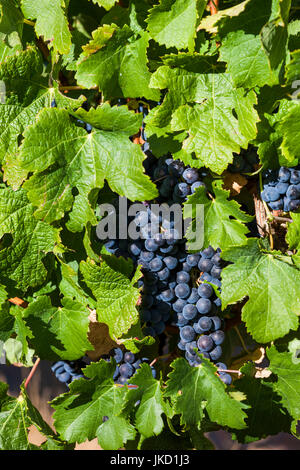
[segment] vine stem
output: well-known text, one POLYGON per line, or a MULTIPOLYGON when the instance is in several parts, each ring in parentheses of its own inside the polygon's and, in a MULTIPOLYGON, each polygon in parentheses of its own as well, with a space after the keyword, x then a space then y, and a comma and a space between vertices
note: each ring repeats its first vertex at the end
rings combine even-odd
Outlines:
POLYGON ((238 326, 234 326, 234 330, 235 330, 238 336, 244 350, 245 350, 246 354, 250 354, 250 352, 247 348, 240 332, 238 328, 236 327, 238 326))
POLYGON ((37 368, 40 362, 40 358, 37 358, 37 359, 34 364, 25 382, 25 386, 24 384, 25 389, 26 389, 37 368))
POLYGON ((23 21, 24 23, 34 27, 35 25, 36 24, 32 21, 28 20, 24 18, 23 21))
MULTIPOLYGON (((61 91, 68 91, 81 90, 85 90, 87 89, 80 86, 75 85, 73 86, 60 86, 59 89, 61 91)), ((90 89, 97 89, 97 87, 93 87, 90 89)))
POLYGON ((223 369, 217 369, 218 374, 219 373, 221 372, 228 373, 235 373, 239 375, 243 375, 242 374, 240 371, 240 370, 223 369))
POLYGON ((287 222, 291 223, 294 221, 290 218, 277 216, 273 216, 273 217, 275 220, 276 221, 283 222, 287 222))
POLYGON ((172 352, 170 353, 156 357, 150 364, 150 367, 154 365, 157 361, 161 359, 165 359, 174 355, 174 353, 172 352))
POLYGON ((211 14, 212 15, 216 14, 218 12, 219 0, 210 0, 209 5, 210 10, 211 14))

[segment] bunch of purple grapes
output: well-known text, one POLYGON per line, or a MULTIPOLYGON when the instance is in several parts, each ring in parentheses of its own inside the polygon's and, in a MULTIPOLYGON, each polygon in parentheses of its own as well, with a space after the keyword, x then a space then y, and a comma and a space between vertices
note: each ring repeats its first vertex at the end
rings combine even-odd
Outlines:
POLYGON ((52 364, 51 369, 54 374, 59 381, 66 384, 68 386, 72 381, 85 377, 82 373, 82 368, 88 364, 82 359, 74 361, 60 360, 52 364))
POLYGON ((282 210, 285 212, 295 212, 300 206, 300 165, 292 168, 282 167, 278 170, 267 170, 264 174, 264 181, 263 190, 260 197, 267 203, 272 210, 282 210))
MULTIPOLYGON (((112 358, 116 361, 116 366, 113 377, 115 383, 120 384, 125 384, 135 373, 140 367, 142 363, 149 363, 149 359, 145 357, 139 358, 131 352, 126 350, 124 351, 120 348, 113 348, 108 355, 102 355, 100 358, 110 362, 112 358)), ((60 360, 52 364, 51 369, 59 381, 66 384, 68 386, 74 380, 86 377, 84 375, 81 370, 91 362, 85 357, 76 361, 60 360)), ((152 365, 151 367, 152 374, 155 379, 156 376, 156 370, 152 365)))
MULTIPOLYGON (((141 366, 144 363, 149 363, 149 359, 145 357, 139 358, 136 355, 129 351, 124 351, 120 348, 115 348, 109 353, 111 354, 101 357, 107 361, 111 361, 111 357, 116 361, 116 366, 113 377, 115 383, 122 385, 128 383, 128 380, 133 377, 136 372, 141 366)), ((156 378, 156 372, 155 367, 151 366, 152 377, 156 378)))

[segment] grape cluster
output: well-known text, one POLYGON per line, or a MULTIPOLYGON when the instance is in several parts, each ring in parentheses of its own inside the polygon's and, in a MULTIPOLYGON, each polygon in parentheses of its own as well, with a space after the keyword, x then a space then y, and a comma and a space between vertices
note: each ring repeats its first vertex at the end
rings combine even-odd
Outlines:
POLYGON ((264 186, 260 197, 269 205, 272 210, 282 210, 286 212, 293 212, 300 208, 300 165, 292 168, 282 167, 278 170, 267 170, 264 174, 264 186))
MULTIPOLYGON (((149 363, 149 359, 145 357, 141 358, 137 358, 132 352, 128 351, 123 352, 121 348, 115 348, 107 355, 101 358, 105 360, 110 362, 112 357, 116 362, 116 366, 113 377, 115 383, 123 385, 127 383, 129 379, 133 376, 143 363, 149 363)), ((155 368, 151 365, 152 376, 156 379, 156 372, 155 368)))
MULTIPOLYGON (((139 368, 142 363, 149 363, 149 359, 145 357, 141 358, 137 358, 132 352, 128 351, 123 352, 121 348, 112 349, 109 354, 100 356, 102 357, 100 358, 110 362, 113 357, 117 363, 113 378, 115 383, 120 384, 126 384, 139 368)), ((67 386, 74 380, 82 378, 85 378, 82 372, 82 368, 86 367, 89 362, 82 358, 82 359, 75 361, 60 360, 52 364, 51 369, 59 381, 66 384, 67 386)), ((156 376, 156 370, 152 365, 151 367, 152 374, 155 379, 156 376)))
POLYGON ((59 381, 68 385, 74 380, 81 378, 85 378, 81 371, 81 369, 87 365, 83 360, 72 361, 60 360, 52 364, 51 369, 59 381))
POLYGON ((152 179, 157 185, 159 192, 158 202, 164 202, 170 205, 177 203, 183 203, 190 194, 193 194, 198 187, 205 187, 203 180, 207 175, 207 173, 204 169, 198 170, 189 166, 185 166, 180 160, 175 160, 171 157, 166 157, 154 161, 153 165, 150 159, 150 168, 148 168, 148 172, 152 179))

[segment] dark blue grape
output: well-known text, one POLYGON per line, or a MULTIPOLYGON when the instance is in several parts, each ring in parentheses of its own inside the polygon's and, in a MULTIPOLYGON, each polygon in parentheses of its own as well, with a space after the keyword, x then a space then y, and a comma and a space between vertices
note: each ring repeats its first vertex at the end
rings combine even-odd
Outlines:
POLYGON ((203 335, 201 336, 200 336, 197 342, 198 349, 202 352, 207 352, 211 351, 214 347, 214 343, 211 337, 207 335, 203 335))
POLYGON ((192 168, 187 168, 183 173, 182 175, 184 180, 189 184, 193 184, 194 183, 199 179, 199 175, 197 170, 192 168))
POLYGON ((188 284, 184 283, 179 283, 181 284, 177 284, 177 285, 175 288, 175 294, 178 298, 182 298, 184 299, 188 297, 190 293, 190 288, 188 284))
POLYGON ((195 318, 198 312, 197 313, 197 309, 195 305, 189 303, 185 305, 182 311, 183 316, 188 320, 191 320, 195 318))
POLYGON ((210 330, 211 329, 213 324, 211 318, 206 316, 203 316, 203 317, 199 319, 198 323, 201 330, 205 331, 205 332, 210 330))
POLYGON ((195 336, 196 335, 194 330, 191 326, 187 325, 187 326, 182 327, 180 331, 180 336, 183 341, 189 342, 194 340, 195 336))
POLYGON ((176 279, 177 283, 188 283, 190 279, 190 275, 187 272, 183 271, 179 271, 176 275, 176 279))
POLYGON ((225 335, 223 331, 222 330, 218 330, 210 334, 211 337, 216 345, 218 345, 222 344, 225 338, 225 335))
POLYGON ((200 298, 197 302, 196 306, 199 313, 202 314, 207 314, 211 311, 212 305, 211 301, 208 299, 204 298, 200 298))
POLYGON ((206 298, 210 298, 213 294, 213 288, 208 284, 202 283, 204 284, 200 284, 200 285, 198 288, 198 293, 200 297, 206 298))
POLYGON ((205 272, 210 272, 213 266, 213 262, 210 259, 206 258, 201 258, 198 264, 198 267, 200 271, 205 272))

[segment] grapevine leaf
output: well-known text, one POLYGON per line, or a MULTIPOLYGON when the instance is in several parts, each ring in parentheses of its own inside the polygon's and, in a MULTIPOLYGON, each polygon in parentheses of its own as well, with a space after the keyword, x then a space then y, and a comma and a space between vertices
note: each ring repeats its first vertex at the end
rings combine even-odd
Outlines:
POLYGON ((288 30, 287 26, 291 4, 291 0, 273 0, 272 5, 272 12, 267 24, 265 24, 261 31, 261 39, 264 50, 268 58, 271 69, 275 69, 284 62, 287 50, 288 30))
POLYGON ((128 110, 128 106, 116 106, 112 107, 107 103, 103 103, 103 105, 96 108, 91 108, 88 112, 82 108, 79 108, 74 115, 80 119, 98 129, 105 131, 118 132, 122 132, 129 136, 137 134, 142 124, 142 115, 128 110))
POLYGON ((29 327, 26 324, 23 317, 24 310, 19 307, 15 306, 11 309, 11 313, 14 318, 14 331, 16 334, 16 340, 22 344, 22 351, 21 362, 26 362, 22 360, 28 355, 29 348, 28 347, 28 342, 27 338, 33 339, 33 334, 29 327))
MULTIPOLYGON (((197 205, 203 205, 204 211, 203 226, 204 234, 203 247, 205 248, 210 245, 215 248, 219 247, 223 250, 231 246, 245 243, 247 239, 248 228, 243 223, 252 221, 253 217, 248 215, 241 210, 237 201, 228 199, 229 195, 229 191, 222 189, 222 181, 218 180, 213 183, 213 189, 216 196, 212 199, 207 196, 205 188, 201 187, 196 190, 194 194, 188 197, 187 201, 184 205, 184 218, 192 218, 193 221, 186 234, 188 241, 188 246, 193 242, 192 238, 195 234, 195 228, 197 220, 195 220, 196 214, 197 205)), ((197 230, 197 236, 200 236, 197 230)))
POLYGON ((0 313, 0 342, 4 342, 8 339, 9 339, 13 332, 14 328, 14 319, 12 315, 10 313, 10 307, 8 302, 1 304, 0 313))
MULTIPOLYGON (((269 22, 271 14, 271 1, 262 3, 258 0, 252 0, 245 5, 245 7, 238 16, 228 17, 221 19, 218 30, 221 36, 222 42, 220 49, 220 58, 227 63, 227 70, 232 74, 233 80, 236 86, 241 86, 245 88, 251 88, 257 86, 270 85, 278 83, 279 65, 276 69, 272 70, 260 36, 262 28, 269 22), (259 10, 259 16, 256 15, 259 10), (256 18, 254 22, 252 18, 256 18)), ((268 25, 264 31, 264 41, 265 47, 268 47, 270 54, 275 54, 268 42, 268 35, 271 25, 268 25)))
POLYGON ((213 15, 207 16, 202 19, 199 26, 199 29, 203 29, 211 33, 218 33, 218 28, 217 26, 220 20, 224 17, 234 17, 239 15, 243 11, 250 0, 246 0, 242 2, 229 8, 220 10, 213 15))
POLYGON ((246 297, 250 297, 242 309, 242 319, 246 324, 248 330, 256 341, 264 343, 277 339, 287 334, 291 330, 297 330, 299 322, 298 317, 300 313, 299 283, 300 279, 300 271, 291 263, 289 258, 276 251, 269 252, 266 244, 257 239, 248 239, 246 245, 233 247, 223 252, 222 257, 227 261, 233 263, 222 270, 222 291, 221 295, 223 308, 230 304, 234 304, 246 297), (283 277, 285 281, 283 285, 282 281, 283 277))
POLYGON ((288 432, 292 421, 280 403, 281 398, 273 389, 272 383, 252 377, 248 373, 243 377, 234 382, 235 389, 243 393, 247 398, 245 403, 249 405, 249 409, 246 411, 247 415, 247 428, 236 432, 234 438, 240 442, 247 443, 255 440, 262 439, 280 432, 288 432))
POLYGON ((291 213, 292 223, 289 224, 287 232, 286 239, 289 245, 290 249, 295 250, 299 250, 300 248, 300 214, 295 213, 291 213))
MULTIPOLYGON (((147 121, 152 126, 159 128, 166 127, 165 132, 176 131, 187 131, 189 135, 182 145, 183 149, 189 154, 195 153, 200 162, 194 161, 197 166, 207 166, 217 173, 222 173, 233 159, 233 152, 239 152, 241 147, 246 148, 249 140, 254 139, 256 135, 256 124, 258 120, 258 115, 254 108, 256 101, 256 94, 252 90, 247 94, 241 89, 236 89, 233 84, 231 76, 225 73, 197 73, 181 68, 170 69, 166 66, 162 66, 152 75, 151 86, 163 89, 168 88, 168 92, 161 106, 157 107, 147 121), (187 104, 192 102, 197 103, 192 107, 187 104)), ((210 69, 212 65, 207 60, 206 65, 210 69)))
POLYGON ((118 0, 92 0, 93 2, 93 3, 97 4, 102 7, 103 7, 107 10, 110 10, 114 5, 117 1, 118 0))
POLYGON ((92 189, 102 187, 106 178, 112 190, 133 200, 137 199, 142 200, 152 199, 157 193, 155 186, 145 174, 142 164, 144 156, 139 146, 130 141, 126 132, 119 131, 113 132, 106 130, 94 130, 90 135, 82 128, 75 125, 66 111, 53 108, 40 111, 36 124, 24 131, 25 138, 20 150, 19 160, 22 168, 36 173, 25 183, 24 187, 28 192, 28 197, 37 208, 35 216, 48 222, 56 220, 62 217, 64 212, 71 209, 73 202, 72 188, 77 187, 81 195, 86 198, 92 189), (46 142, 40 137, 46 133, 48 137, 46 142))
POLYGON ((35 29, 37 36, 43 36, 44 40, 48 40, 52 42, 55 51, 61 52, 61 54, 69 52, 71 45, 71 35, 69 29, 64 7, 65 2, 61 0, 42 0, 38 2, 31 0, 22 0, 22 10, 26 19, 36 20, 35 29))
MULTIPOLYGON (((291 60, 289 64, 287 65, 286 70, 286 79, 288 84, 292 84, 293 86, 293 82, 295 82, 300 79, 300 71, 299 73, 300 67, 300 50, 297 50, 292 53, 291 54, 291 60)), ((298 92, 299 87, 299 83, 300 82, 296 83, 296 90, 294 91, 298 92)))
MULTIPOLYGON (((70 391, 56 398, 52 403, 55 410, 54 415, 55 427, 61 437, 71 443, 74 442, 80 443, 86 440, 91 440, 97 436, 99 441, 101 440, 102 444, 111 446, 104 435, 106 427, 103 427, 102 421, 105 416, 109 418, 117 417, 121 418, 120 414, 124 405, 124 399, 127 391, 125 387, 118 387, 114 384, 112 376, 115 368, 114 364, 102 360, 98 363, 93 363, 84 369, 84 375, 90 380, 80 379, 75 381, 70 384, 70 391)), ((121 439, 127 440, 135 436, 133 430, 127 423, 125 429, 121 430, 118 427, 122 421, 123 427, 125 423, 121 420, 112 420, 112 425, 108 428, 108 432, 112 432, 112 427, 116 426, 114 430, 115 434, 114 443, 119 446, 121 439)))
POLYGON ((28 428, 31 424, 31 422, 27 415, 26 408, 26 402, 23 396, 21 395, 17 398, 6 396, 0 396, 0 450, 32 450, 37 447, 30 443, 28 439, 28 428))
POLYGON ((124 417, 118 416, 111 416, 109 419, 99 426, 97 433, 98 441, 102 449, 109 450, 115 450, 120 448, 129 440, 135 440, 136 432, 134 428, 124 417))
POLYGON ((25 191, 21 189, 15 192, 8 188, 0 188, 0 223, 1 225, 0 236, 7 234, 12 235, 12 242, 0 251, 0 268, 2 276, 6 276, 15 281, 17 286, 24 290, 30 286, 34 287, 39 285, 45 280, 47 272, 43 263, 43 259, 47 253, 52 252, 56 244, 59 240, 58 235, 58 230, 43 222, 36 219, 33 214, 34 209, 27 199, 25 191))
POLYGON ((3 348, 5 352, 6 361, 11 364, 22 363, 25 367, 29 367, 33 366, 33 356, 35 352, 33 349, 28 349, 27 355, 25 357, 23 351, 24 347, 22 342, 15 338, 10 338, 5 341, 3 348))
POLYGON ((61 280, 59 284, 59 288, 61 293, 66 297, 74 299, 83 304, 88 305, 91 307, 95 307, 95 302, 93 298, 87 294, 79 283, 78 273, 79 269, 79 264, 75 259, 67 263, 61 262, 61 280))
POLYGON ((32 403, 29 398, 26 390, 24 385, 22 383, 21 387, 21 391, 22 397, 25 401, 27 414, 29 418, 36 428, 43 434, 47 437, 54 438, 55 434, 54 433, 50 427, 44 420, 38 410, 32 403))
POLYGON ((181 415, 182 423, 188 427, 195 426, 200 429, 201 422, 204 416, 204 409, 207 410, 210 420, 224 426, 228 426, 237 429, 241 429, 245 427, 245 421, 246 415, 243 410, 246 406, 232 398, 226 393, 224 385, 217 376, 215 366, 205 358, 199 367, 191 367, 183 357, 175 360, 171 366, 173 370, 169 375, 165 396, 171 397, 175 404, 175 412, 181 415))
POLYGON ((17 51, 22 49, 22 43, 21 41, 23 29, 23 16, 19 9, 16 6, 13 0, 1 0, 0 5, 0 61, 2 62, 3 59, 9 55, 13 54, 17 51))
POLYGON ((86 284, 92 291, 97 301, 97 309, 98 321, 107 324, 109 328, 111 338, 114 340, 121 337, 135 324, 139 322, 139 314, 136 307, 139 296, 139 290, 134 285, 136 281, 134 277, 130 279, 132 272, 132 264, 124 259, 113 256, 102 255, 102 262, 100 266, 91 261, 81 262, 80 269, 86 284))
POLYGON ((298 102, 297 105, 293 106, 283 119, 279 125, 279 130, 283 136, 283 140, 280 148, 283 154, 287 160, 291 162, 295 159, 299 160, 300 148, 299 140, 300 132, 300 106, 298 102))
MULTIPOLYGON (((68 108, 76 108, 82 103, 83 99, 74 100, 66 97, 60 93, 57 88, 47 88, 44 83, 34 82, 34 97, 22 97, 22 103, 17 103, 13 100, 4 104, 0 104, 0 162, 4 161, 5 179, 12 183, 13 189, 17 189, 25 178, 27 173, 23 169, 19 167, 16 157, 18 150, 18 142, 19 138, 27 127, 35 123, 37 113, 45 107, 50 107, 53 100, 55 99, 58 108, 63 107, 68 108), (18 172, 16 177, 16 171, 18 172)), ((34 76, 30 76, 27 81, 26 76, 22 75, 15 81, 22 83, 22 87, 27 89, 34 80, 34 76)), ((29 61, 28 70, 32 69, 29 61)), ((22 64, 17 70, 22 70, 22 64)))
POLYGON ((135 416, 135 423, 136 427, 143 437, 148 438, 154 435, 158 435, 162 431, 164 424, 161 415, 165 412, 166 406, 164 403, 160 383, 160 381, 153 378, 151 370, 148 364, 142 364, 134 376, 127 383, 137 385, 137 389, 131 388, 126 397, 127 408, 132 409, 135 405, 137 401, 140 401, 135 416))
POLYGON ((269 369, 275 374, 277 375, 277 381, 273 383, 274 390, 281 396, 283 405, 289 412, 293 418, 299 420, 300 418, 300 364, 293 361, 293 353, 289 352, 283 352, 281 353, 276 350, 275 346, 273 346, 267 350, 267 355, 270 361, 269 369))
MULTIPOLYGON (((148 30, 152 38, 160 44, 163 44, 167 47, 175 47, 180 50, 188 48, 193 50, 196 33, 196 25, 198 13, 197 9, 198 5, 198 0, 161 0, 159 4, 154 6, 150 11, 147 20, 148 26, 148 30)), ((207 1, 201 0, 202 13, 207 1)))
POLYGON ((94 209, 92 207, 89 200, 83 195, 79 194, 75 197, 73 206, 72 211, 69 215, 69 219, 66 225, 68 229, 72 232, 81 232, 89 223, 93 226, 97 225, 97 220, 94 209))
POLYGON ((67 360, 73 360, 81 358, 87 350, 92 350, 92 345, 87 339, 89 328, 89 310, 79 302, 66 297, 62 301, 63 307, 52 307, 50 298, 45 295, 30 303, 26 310, 25 315, 26 324, 29 326, 34 336, 31 341, 39 357, 43 359, 56 359, 61 358, 67 360))
POLYGON ((78 83, 83 86, 89 88, 98 86, 106 98, 119 97, 121 96, 134 98, 143 96, 148 99, 155 100, 159 100, 160 93, 156 90, 152 90, 149 86, 151 75, 147 67, 147 57, 146 52, 149 40, 147 33, 141 33, 141 38, 135 39, 133 31, 126 25, 122 28, 119 28, 115 25, 106 25, 93 32, 93 40, 86 46, 84 46, 84 53, 79 61, 76 76, 78 83))
MULTIPOLYGON (((45 436, 56 441, 58 445, 59 440, 49 426, 44 420, 39 412, 31 402, 25 390, 24 384, 21 385, 20 395, 16 398, 6 395, 7 387, 5 387, 6 384, 0 383, 0 450, 36 450, 38 447, 30 443, 29 438, 29 426, 33 425, 45 436)), ((61 446, 63 444, 60 440, 61 446)))

